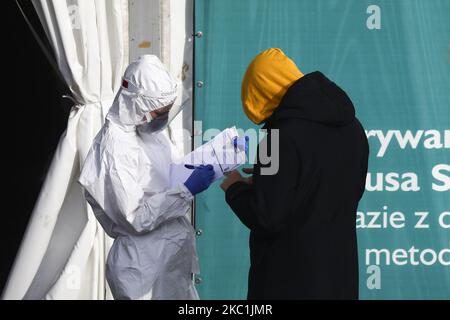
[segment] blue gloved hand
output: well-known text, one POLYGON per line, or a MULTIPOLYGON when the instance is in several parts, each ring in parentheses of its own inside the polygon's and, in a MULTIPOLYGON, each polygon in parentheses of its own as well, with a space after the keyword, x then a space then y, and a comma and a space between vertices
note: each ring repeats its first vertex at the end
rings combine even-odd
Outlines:
POLYGON ((195 195, 205 190, 209 187, 213 180, 215 174, 212 165, 201 165, 195 169, 189 177, 184 183, 188 190, 194 195, 195 195))
POLYGON ((248 153, 249 145, 249 137, 247 136, 243 137, 235 137, 233 140, 233 144, 236 149, 240 149, 242 151, 246 151, 244 152, 248 153))

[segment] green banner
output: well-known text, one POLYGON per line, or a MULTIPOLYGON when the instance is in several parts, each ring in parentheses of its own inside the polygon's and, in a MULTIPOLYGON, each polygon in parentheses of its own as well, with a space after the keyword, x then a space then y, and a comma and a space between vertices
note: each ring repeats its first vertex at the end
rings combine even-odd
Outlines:
MULTIPOLYGON (((196 140, 210 128, 223 129, 234 125, 244 130, 255 127, 243 113, 240 100, 241 80, 248 64, 255 55, 270 47, 279 47, 296 62, 304 74, 319 70, 342 87, 352 99, 358 116, 366 130, 370 145, 369 171, 365 194, 360 203, 357 215, 361 299, 450 299, 450 1, 446 0, 316 0, 196 0, 195 5, 195 32, 202 31, 195 44, 195 79, 203 83, 195 91, 195 119, 202 122, 200 129, 197 123, 196 140)), ((248 233, 225 203, 223 193, 217 184, 196 198, 196 226, 203 231, 198 240, 202 282, 197 286, 202 299, 245 299, 249 264, 248 233)))

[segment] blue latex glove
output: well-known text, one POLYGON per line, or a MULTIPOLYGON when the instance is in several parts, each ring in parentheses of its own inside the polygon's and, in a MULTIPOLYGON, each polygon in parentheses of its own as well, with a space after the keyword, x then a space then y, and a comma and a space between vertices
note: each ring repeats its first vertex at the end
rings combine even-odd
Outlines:
POLYGON ((215 174, 212 165, 201 165, 195 169, 189 177, 184 183, 188 190, 194 195, 195 195, 205 190, 209 187, 213 180, 215 174))
POLYGON ((248 153, 249 145, 249 137, 247 136, 243 137, 235 137, 233 140, 233 144, 236 149, 240 149, 242 151, 246 151, 244 152, 248 153))

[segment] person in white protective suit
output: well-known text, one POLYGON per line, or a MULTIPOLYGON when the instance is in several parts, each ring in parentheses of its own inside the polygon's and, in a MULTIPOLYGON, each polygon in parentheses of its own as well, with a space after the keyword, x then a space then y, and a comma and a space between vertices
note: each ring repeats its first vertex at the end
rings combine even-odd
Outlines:
POLYGON ((211 183, 214 175, 213 167, 209 165, 197 167, 184 184, 169 188, 169 170, 171 162, 177 161, 177 155, 165 129, 169 121, 168 113, 175 101, 177 88, 176 82, 156 56, 145 55, 129 65, 123 78, 122 85, 106 117, 105 123, 95 138, 83 166, 79 181, 85 191, 85 195, 96 217, 108 235, 115 239, 107 258, 106 277, 115 299, 199 299, 192 281, 192 275, 199 272, 195 243, 195 232, 187 217, 190 211, 191 201, 194 195, 207 189, 211 183))

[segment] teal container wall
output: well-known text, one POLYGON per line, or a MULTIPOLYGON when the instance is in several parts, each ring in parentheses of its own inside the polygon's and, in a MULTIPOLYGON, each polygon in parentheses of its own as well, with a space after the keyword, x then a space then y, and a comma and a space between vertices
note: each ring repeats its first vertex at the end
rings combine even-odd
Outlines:
MULTIPOLYGON (((195 6, 195 31, 203 31, 203 36, 196 39, 195 58, 195 78, 204 82, 204 87, 196 89, 195 119, 202 121, 203 132, 210 128, 222 129, 235 125, 242 129, 256 128, 243 113, 240 100, 241 80, 248 64, 255 55, 270 47, 279 47, 296 62, 304 74, 320 70, 344 89, 352 99, 357 109, 357 115, 367 130, 397 130, 401 132, 434 129, 442 133, 450 128, 450 0, 345 0, 225 0, 197 0, 195 6), (373 3, 381 8, 381 29, 371 30, 365 24, 370 15, 366 9, 373 3)), ((383 157, 376 156, 381 144, 373 136, 370 140, 371 153, 369 171, 373 174, 414 172, 418 178, 421 191, 366 191, 359 208, 360 212, 379 211, 386 205, 388 212, 401 211, 406 215, 406 227, 398 229, 389 229, 358 228, 358 237, 360 256, 360 298, 365 299, 450 299, 450 267, 437 263, 429 266, 399 265, 381 263, 381 288, 370 290, 367 285, 366 249, 374 248, 394 250, 400 248, 434 249, 438 251, 450 247, 450 230, 437 225, 439 213, 450 210, 450 191, 438 192, 431 189, 433 182, 440 184, 431 174, 433 167, 439 164, 450 164, 450 149, 425 149, 421 143, 417 148, 401 149, 397 143, 392 143, 383 157), (416 222, 415 211, 429 211, 430 229, 413 228, 416 222)), ((245 299, 249 264, 248 230, 243 227, 224 202, 224 196, 217 183, 197 198, 196 207, 197 227, 205 231, 198 239, 202 283, 197 286, 202 299, 245 299)), ((449 253, 443 257, 450 260, 449 253)), ((443 174, 450 176, 444 169, 443 174)))

